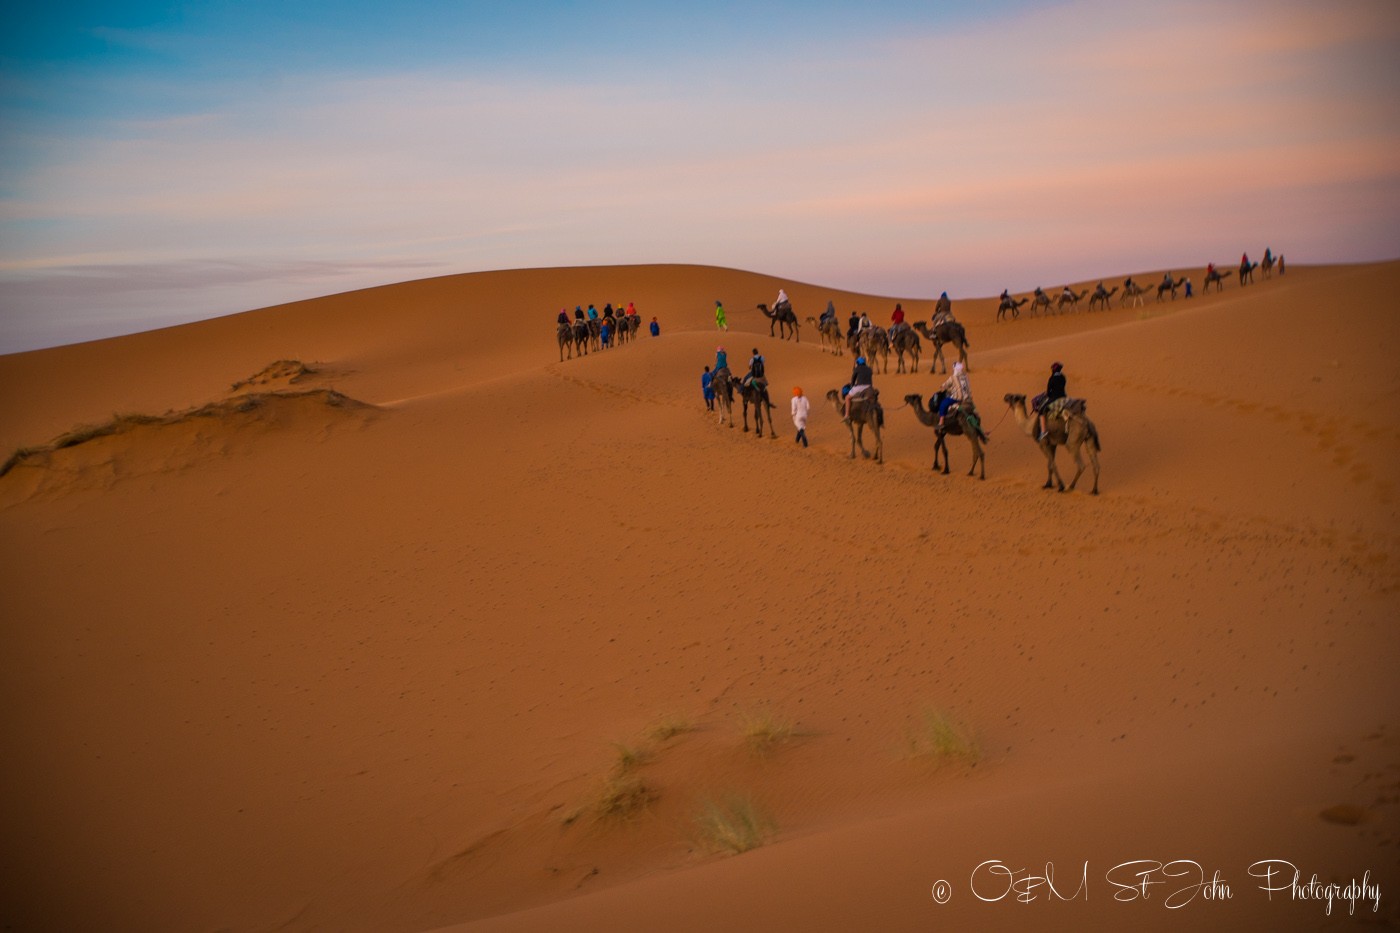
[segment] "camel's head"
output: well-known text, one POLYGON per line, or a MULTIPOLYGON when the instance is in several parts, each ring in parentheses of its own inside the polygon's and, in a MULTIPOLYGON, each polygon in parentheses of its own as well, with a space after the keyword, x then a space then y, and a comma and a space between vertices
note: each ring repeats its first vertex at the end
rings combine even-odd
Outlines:
POLYGON ((906 405, 922 405, 922 396, 919 394, 909 394, 903 397, 906 405))
POLYGON ((841 397, 839 389, 833 389, 826 392, 826 400, 839 404, 841 403, 841 397))
POLYGON ((1004 401, 1009 405, 1014 406, 1020 404, 1024 404, 1026 400, 1026 396, 1022 394, 1007 393, 1004 397, 1004 401))

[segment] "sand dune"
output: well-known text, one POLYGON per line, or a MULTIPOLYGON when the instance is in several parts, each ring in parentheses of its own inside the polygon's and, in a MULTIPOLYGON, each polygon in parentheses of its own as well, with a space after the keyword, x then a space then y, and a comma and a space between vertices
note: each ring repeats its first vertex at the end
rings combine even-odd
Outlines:
POLYGON ((831 301, 886 322, 896 300, 925 320, 933 302, 860 296, 738 271, 684 265, 535 270, 449 277, 337 296, 118 339, 0 358, 0 445, 37 449, 0 477, 0 537, 5 547, 5 918, 19 929, 852 929, 1145 927, 1312 929, 1333 923, 1316 903, 1265 899, 1246 867, 1284 857, 1325 880, 1370 877, 1383 888, 1379 918, 1397 921, 1397 544, 1394 296, 1400 263, 1290 268, 1287 276, 1192 299, 996 323, 994 298, 954 300, 971 342, 972 385, 990 435, 986 481, 967 478, 968 446, 954 439, 951 476, 931 474, 933 435, 899 404, 906 393, 932 394, 942 375, 877 375, 887 409, 884 466, 848 458, 849 434, 821 396, 850 375, 804 323, 799 342, 776 340, 755 307, 786 287, 802 320, 831 301), (1102 433, 1102 495, 1045 492, 1045 458, 1007 415, 1004 394, 1039 392, 1056 358, 1102 433), (778 439, 722 428, 700 403, 699 376, 719 342, 737 362, 759 347, 774 383, 778 439), (1229 879, 1228 902, 1117 902, 1105 872, 1131 859, 1194 859, 1229 879), (587 302, 634 302, 663 336, 558 363, 553 315, 587 302), (983 904, 969 892, 973 868, 987 859, 1072 875, 1088 862, 1089 901, 983 904), (694 818, 706 802, 749 801, 767 829, 761 848, 726 858, 694 818), (785 407, 792 384, 814 398, 810 450, 794 446, 785 407), (969 758, 929 755, 931 714, 975 739, 969 758), (70 446, 58 442, 78 426, 127 426, 70 446), (717 337, 711 310, 723 299, 732 330, 717 337), (952 883, 948 905, 929 895, 938 879, 952 883))

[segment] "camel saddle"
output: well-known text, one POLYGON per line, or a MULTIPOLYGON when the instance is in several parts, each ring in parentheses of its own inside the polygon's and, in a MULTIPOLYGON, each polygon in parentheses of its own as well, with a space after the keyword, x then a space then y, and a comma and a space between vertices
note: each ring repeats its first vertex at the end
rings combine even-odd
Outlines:
POLYGON ((879 390, 872 386, 862 394, 850 399, 852 414, 858 408, 873 406, 877 415, 877 423, 880 427, 884 427, 884 412, 879 400, 879 390))
POLYGON ((1048 417, 1068 417, 1072 415, 1084 415, 1086 410, 1086 400, 1079 398, 1065 397, 1043 405, 1044 414, 1048 417))

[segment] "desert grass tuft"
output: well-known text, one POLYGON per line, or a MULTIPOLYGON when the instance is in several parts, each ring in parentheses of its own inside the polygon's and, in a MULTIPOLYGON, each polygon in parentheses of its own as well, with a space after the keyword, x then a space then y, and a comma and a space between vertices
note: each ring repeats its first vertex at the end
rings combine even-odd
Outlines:
POLYGON ((761 708, 740 713, 739 724, 741 733, 751 748, 758 752, 766 752, 798 735, 796 728, 792 722, 767 708, 761 708))
POLYGON ((605 780, 595 801, 593 809, 597 817, 604 820, 623 820, 634 816, 656 799, 657 795, 653 788, 636 775, 621 773, 615 773, 605 780))
POLYGON ((938 764, 946 762, 959 762, 974 766, 982 756, 976 740, 966 728, 955 722, 943 711, 927 707, 922 713, 919 722, 909 730, 906 736, 907 753, 909 757, 931 761, 938 764))
POLYGON ((699 844, 708 850, 728 854, 740 854, 762 845, 776 829, 774 822, 750 797, 731 793, 718 801, 705 800, 694 818, 699 844))
POLYGON ((645 747, 618 742, 613 744, 617 754, 613 770, 618 774, 624 774, 636 768, 650 760, 653 753, 645 747))
POLYGON ((687 717, 677 714, 673 714, 664 717, 647 730, 646 736, 654 741, 663 742, 678 735, 694 731, 695 726, 687 717))

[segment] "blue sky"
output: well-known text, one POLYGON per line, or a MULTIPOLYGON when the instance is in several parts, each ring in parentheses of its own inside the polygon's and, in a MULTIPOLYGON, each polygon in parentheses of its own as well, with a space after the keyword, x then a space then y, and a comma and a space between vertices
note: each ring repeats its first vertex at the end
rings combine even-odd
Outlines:
POLYGON ((766 3, 287 3, 124 4, 62 3, 4 12, 0 30, 0 352, 86 339, 409 278, 498 268, 638 262, 709 262, 883 295, 983 295, 1138 269, 1205 263, 1272 246, 1296 263, 1400 257, 1400 5, 1384 0, 1237 2, 766 3))

